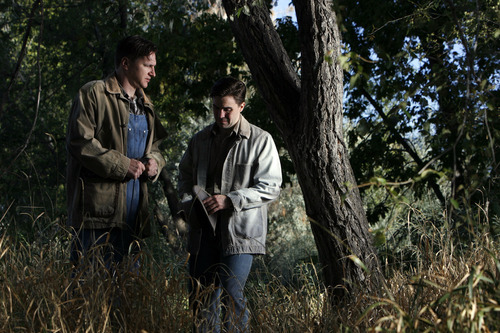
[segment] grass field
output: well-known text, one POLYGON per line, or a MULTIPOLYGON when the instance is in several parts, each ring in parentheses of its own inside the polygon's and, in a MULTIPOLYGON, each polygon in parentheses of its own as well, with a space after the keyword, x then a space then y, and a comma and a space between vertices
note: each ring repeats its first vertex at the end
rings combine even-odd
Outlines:
MULTIPOLYGON (((293 275, 293 279, 285 279, 267 267, 263 259, 258 258, 246 290, 250 306, 252 332, 500 332, 500 253, 498 242, 486 230, 473 234, 466 244, 460 244, 441 228, 428 227, 412 244, 414 253, 412 265, 405 265, 388 262, 383 263, 387 280, 387 288, 381 297, 358 295, 345 304, 331 303, 328 292, 321 283, 321 273, 317 263, 302 261, 289 268, 293 275)), ((193 322, 188 301, 186 265, 187 255, 181 251, 168 254, 168 244, 159 236, 148 240, 145 251, 140 254, 142 265, 138 273, 123 268, 113 274, 103 265, 95 265, 85 270, 86 274, 73 272, 68 257, 69 233, 55 223, 48 223, 32 240, 22 239, 4 231, 0 239, 0 332, 190 332, 193 322)))

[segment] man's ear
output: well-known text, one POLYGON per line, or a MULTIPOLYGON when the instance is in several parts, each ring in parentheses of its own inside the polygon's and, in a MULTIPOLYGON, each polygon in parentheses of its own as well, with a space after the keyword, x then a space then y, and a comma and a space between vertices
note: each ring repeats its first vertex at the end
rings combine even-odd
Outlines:
POLYGON ((123 57, 120 62, 121 67, 125 70, 128 70, 129 69, 130 61, 127 57, 123 57))

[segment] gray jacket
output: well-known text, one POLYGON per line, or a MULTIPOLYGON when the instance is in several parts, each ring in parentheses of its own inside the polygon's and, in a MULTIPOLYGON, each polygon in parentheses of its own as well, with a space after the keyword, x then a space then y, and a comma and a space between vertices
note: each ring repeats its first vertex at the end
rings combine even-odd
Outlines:
MULTIPOLYGON (((265 254, 265 244, 267 232, 267 205, 278 197, 282 180, 281 169, 278 153, 274 142, 270 134, 251 124, 241 115, 238 138, 227 154, 223 167, 221 186, 221 193, 229 197, 233 205, 233 210, 218 211, 219 216, 218 221, 222 236, 222 247, 224 255, 247 253, 256 254, 265 254)), ((190 214, 192 205, 192 187, 197 185, 204 189, 206 185, 210 148, 212 141, 212 131, 214 123, 199 132, 192 138, 179 166, 179 181, 178 186, 183 205, 190 221, 190 231, 189 250, 191 254, 196 254, 199 249, 201 230, 200 221, 194 221, 194 214, 190 214)))

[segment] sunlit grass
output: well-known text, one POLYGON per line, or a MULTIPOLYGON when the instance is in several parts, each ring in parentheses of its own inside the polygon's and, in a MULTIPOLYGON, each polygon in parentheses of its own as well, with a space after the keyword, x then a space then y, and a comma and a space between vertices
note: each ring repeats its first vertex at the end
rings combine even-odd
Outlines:
POLYGON ((168 267, 160 267, 143 253, 144 262, 140 271, 135 272, 124 269, 110 271, 103 265, 98 264, 73 275, 71 263, 65 258, 59 258, 50 253, 55 249, 49 244, 36 252, 31 251, 29 247, 13 244, 5 234, 0 240, 1 267, 0 332, 26 331, 31 332, 114 332, 120 329, 125 332, 181 332, 187 330, 191 323, 184 275, 170 276, 168 267))
MULTIPOLYGON (((247 285, 246 294, 249 300, 252 332, 500 332, 500 252, 497 240, 489 235, 487 228, 473 235, 472 241, 465 246, 458 246, 445 228, 433 226, 430 221, 412 220, 407 223, 431 224, 419 231, 416 225, 412 231, 421 233, 411 245, 414 259, 411 265, 399 265, 393 261, 385 271, 387 275, 387 288, 379 296, 359 295, 342 304, 331 301, 328 290, 322 285, 321 271, 317 263, 302 261, 294 264, 286 270, 293 273, 293 278, 280 276, 275 268, 267 269, 263 260, 259 259, 247 285)), ((110 271, 103 265, 93 266, 75 273, 68 259, 68 234, 63 230, 51 231, 47 228, 41 238, 30 243, 4 232, 0 239, 0 332, 191 332, 193 320, 189 307, 187 286, 188 280, 185 260, 171 261, 164 260, 157 250, 169 245, 158 238, 140 256, 142 266, 138 272, 124 268, 110 271)), ((185 258, 185 254, 176 253, 181 258, 185 258)))

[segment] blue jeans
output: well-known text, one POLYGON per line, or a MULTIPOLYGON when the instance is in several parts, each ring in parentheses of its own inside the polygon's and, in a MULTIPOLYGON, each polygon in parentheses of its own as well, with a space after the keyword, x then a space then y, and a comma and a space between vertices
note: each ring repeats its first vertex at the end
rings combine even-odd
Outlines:
POLYGON ((213 232, 204 230, 199 253, 191 257, 189 263, 189 270, 191 278, 190 302, 196 319, 194 332, 220 332, 223 325, 225 332, 247 332, 249 316, 243 291, 253 262, 253 254, 243 254, 223 256, 217 241, 218 237, 213 236, 213 232))

